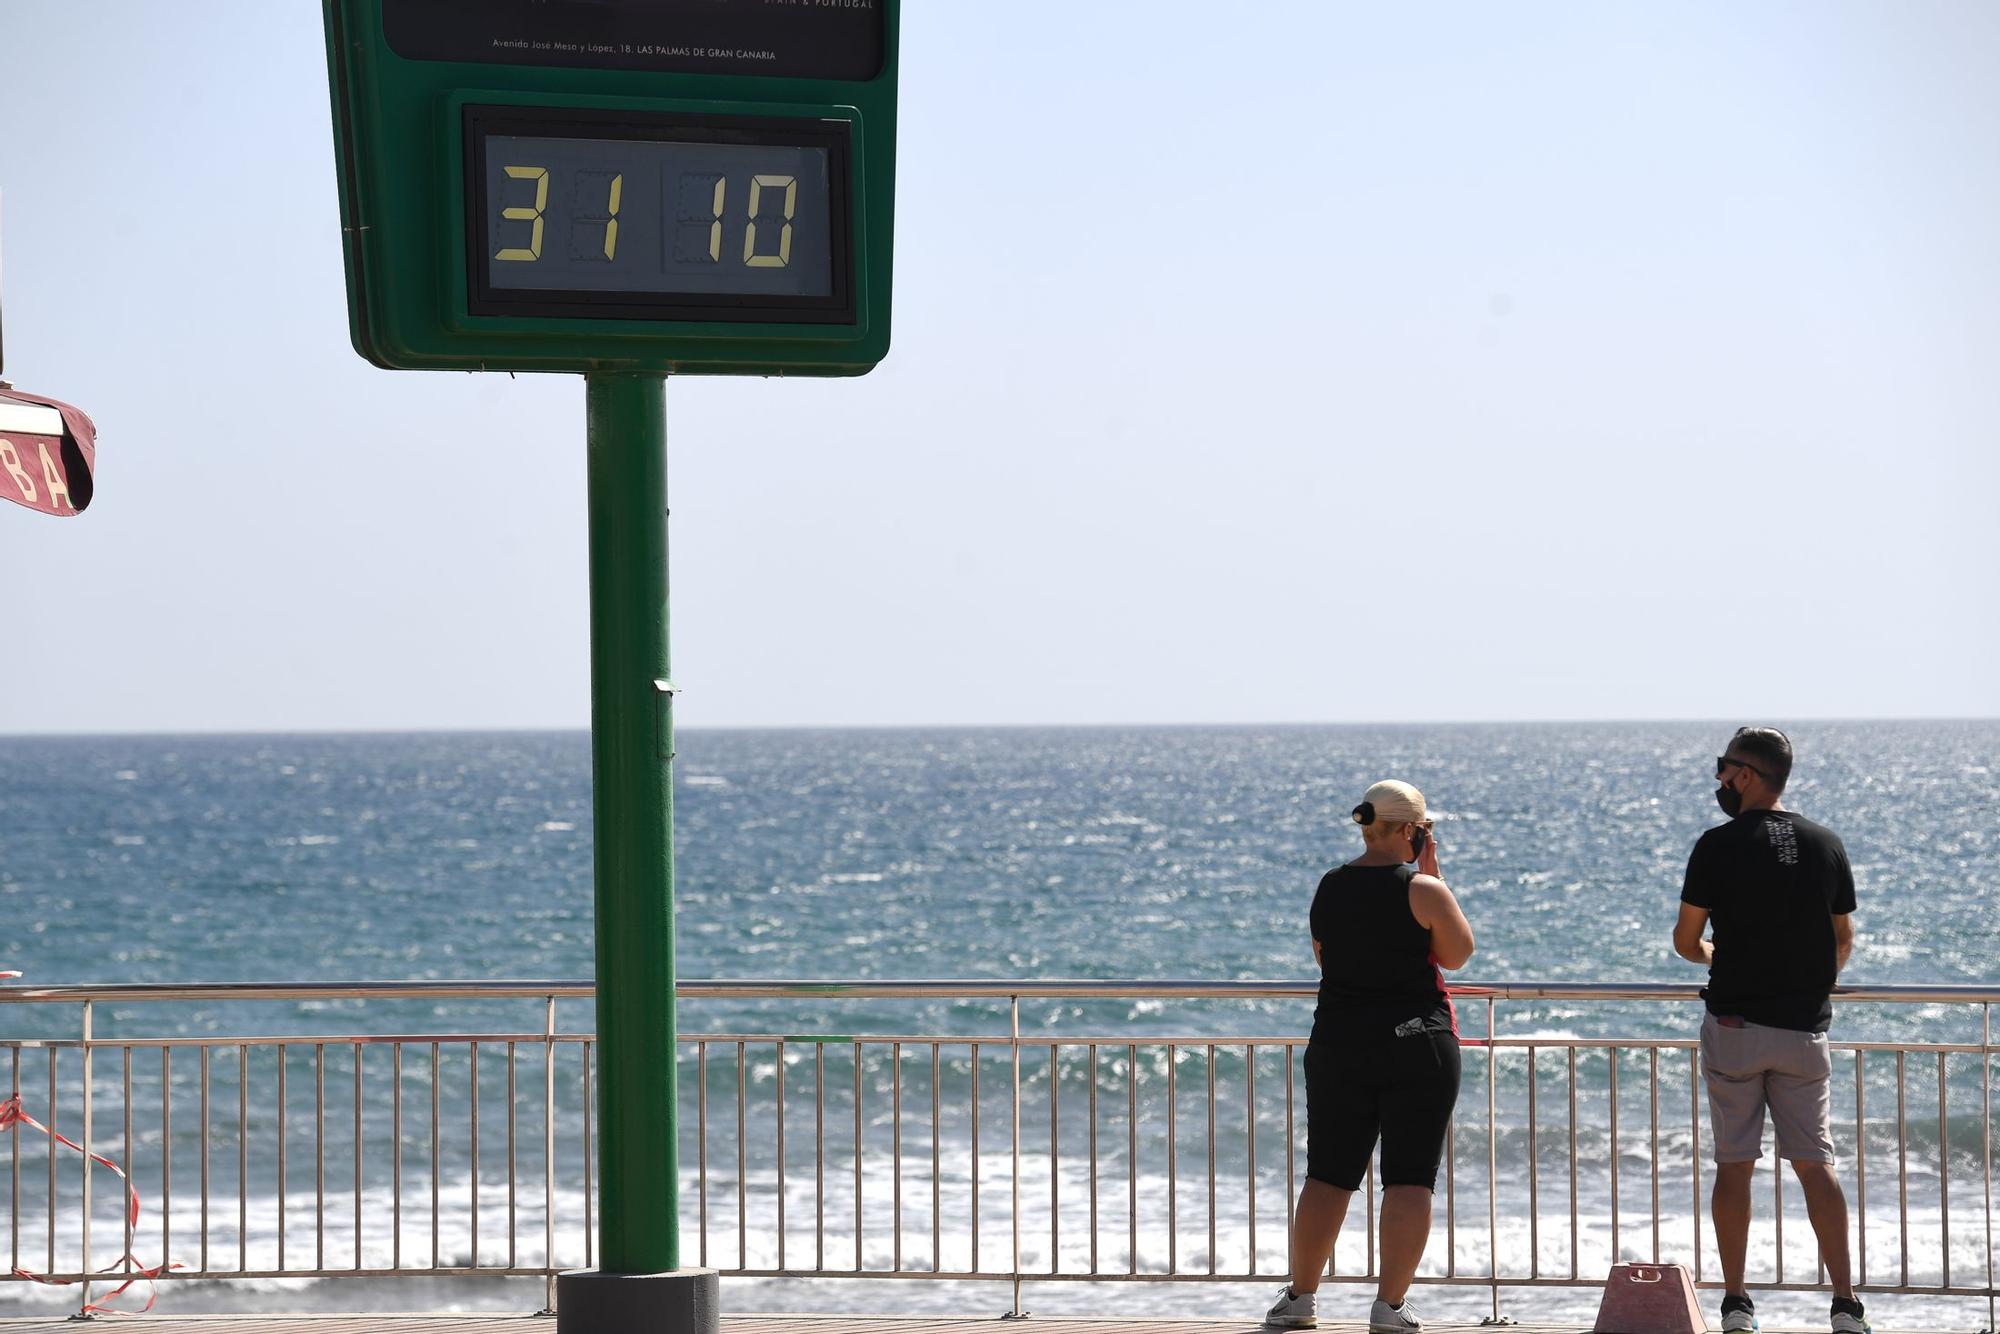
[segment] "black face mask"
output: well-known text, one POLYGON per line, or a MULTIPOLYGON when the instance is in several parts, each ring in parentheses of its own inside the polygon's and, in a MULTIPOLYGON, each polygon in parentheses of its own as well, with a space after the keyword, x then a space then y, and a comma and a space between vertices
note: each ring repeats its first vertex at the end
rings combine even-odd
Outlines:
POLYGON ((1741 813, 1743 802, 1743 794, 1734 788, 1724 785, 1716 788, 1715 797, 1718 805, 1729 818, 1734 819, 1741 813))

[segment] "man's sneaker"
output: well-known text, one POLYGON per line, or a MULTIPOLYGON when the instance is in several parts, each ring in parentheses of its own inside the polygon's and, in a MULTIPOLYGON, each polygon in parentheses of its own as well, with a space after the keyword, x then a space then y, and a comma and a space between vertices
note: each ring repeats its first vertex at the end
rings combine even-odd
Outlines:
POLYGON ((1412 1302, 1407 1299, 1399 1306, 1393 1306, 1381 1299, 1375 1300, 1371 1308, 1369 1324, 1370 1334, 1416 1334, 1423 1327, 1412 1302))
POLYGON ((1296 1294, 1288 1284, 1268 1312, 1264 1322, 1265 1327, 1287 1329, 1317 1329, 1316 1306, 1316 1293, 1296 1294))
POLYGON ((1859 1300, 1835 1298, 1832 1303, 1830 1321, 1833 1334, 1872 1334, 1872 1328, 1866 1319, 1864 1306, 1859 1300))
POLYGON ((1722 1329, 1727 1334, 1758 1331, 1759 1325, 1752 1302, 1745 1296, 1731 1294, 1724 1297, 1721 1305, 1722 1329))

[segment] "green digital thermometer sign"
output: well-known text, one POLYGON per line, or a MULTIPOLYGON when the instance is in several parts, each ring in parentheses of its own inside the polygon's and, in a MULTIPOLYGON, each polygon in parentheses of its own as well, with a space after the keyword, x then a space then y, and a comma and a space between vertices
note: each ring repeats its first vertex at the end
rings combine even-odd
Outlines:
POLYGON ((353 340, 364 357, 387 367, 575 371, 627 369, 676 373, 859 374, 881 360, 889 344, 895 130, 896 0, 829 6, 772 5, 766 0, 326 0, 353 340))

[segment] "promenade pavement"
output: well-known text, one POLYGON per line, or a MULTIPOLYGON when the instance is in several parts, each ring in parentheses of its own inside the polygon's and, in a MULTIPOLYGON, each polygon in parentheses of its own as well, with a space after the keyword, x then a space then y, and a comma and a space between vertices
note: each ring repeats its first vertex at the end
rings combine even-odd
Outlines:
MULTIPOLYGON (((725 1314, 721 1319, 721 1334, 998 1334, 1002 1330, 1047 1334, 1255 1334, 1264 1327, 1256 1320, 1189 1320, 1169 1318, 1035 1317, 1014 1323, 990 1317, 951 1319, 926 1316, 885 1316, 725 1314)), ((258 1315, 146 1317, 134 1325, 152 1334, 552 1334, 556 1324, 552 1317, 517 1315, 258 1315)), ((76 1334, 79 1324, 59 1318, 0 1318, 0 1334, 76 1334)), ((1522 1325, 1510 1326, 1507 1334, 1579 1334, 1583 1325, 1522 1325)), ((1477 1334, 1478 1324, 1425 1323, 1435 1334, 1477 1334)), ((1340 1334, 1365 1334, 1365 1323, 1322 1321, 1320 1328, 1340 1334)))

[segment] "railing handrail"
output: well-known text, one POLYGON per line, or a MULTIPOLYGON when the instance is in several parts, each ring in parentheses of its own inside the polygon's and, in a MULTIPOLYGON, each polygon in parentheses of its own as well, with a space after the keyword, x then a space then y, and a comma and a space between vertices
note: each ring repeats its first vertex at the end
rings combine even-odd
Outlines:
MULTIPOLYGON (((1317 982, 1279 979, 1210 980, 972 979, 683 979, 676 984, 679 998, 759 999, 796 997, 870 999, 911 998, 992 999, 1271 999, 1316 997, 1317 982)), ((159 1002, 370 999, 591 999, 596 985, 588 980, 492 980, 177 984, 149 983, 0 986, 0 1004, 79 1002, 159 1002)), ((1466 982, 1449 984, 1450 993, 1461 1000, 1619 1000, 1691 1002, 1699 999, 1699 983, 1466 982)), ((1834 987, 1833 998, 1843 1001, 1912 1004, 2000 1004, 2000 984, 1891 984, 1834 987)))

